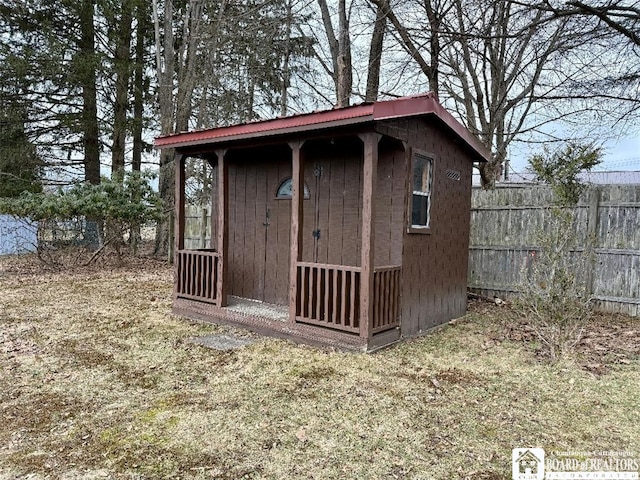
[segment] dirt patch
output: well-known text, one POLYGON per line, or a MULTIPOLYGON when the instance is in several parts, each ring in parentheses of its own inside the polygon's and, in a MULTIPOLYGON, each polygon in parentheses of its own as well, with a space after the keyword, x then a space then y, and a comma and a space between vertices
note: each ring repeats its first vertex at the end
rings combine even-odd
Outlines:
MULTIPOLYGON (((640 358, 640 320, 622 314, 597 312, 591 321, 585 325, 580 339, 575 348, 575 358, 584 370, 597 374, 603 374, 609 372, 613 366, 627 364, 640 358)), ((525 319, 520 318, 513 312, 509 306, 498 306, 488 302, 476 300, 470 303, 470 312, 497 319, 485 332, 486 342, 495 344, 507 340, 524 344, 530 346, 541 360, 546 360, 538 349, 535 328, 525 319)))
POLYGON ((581 362, 584 368, 595 373, 605 373, 611 367, 615 365, 625 365, 640 359, 640 319, 634 319, 623 315, 598 313, 586 328, 576 348, 581 357, 581 362))
POLYGON ((510 480, 512 477, 499 472, 491 471, 479 471, 477 472, 473 472, 469 475, 462 477, 466 480, 510 480))
POLYGON ((434 377, 440 382, 444 382, 453 385, 467 386, 474 385, 481 385, 484 383, 484 379, 479 375, 473 372, 453 367, 439 372, 434 377))
POLYGON ((76 413, 82 411, 87 404, 70 395, 49 392, 35 393, 22 393, 18 390, 3 398, 2 409, 2 416, 5 427, 8 427, 18 435, 22 432, 48 432, 54 426, 65 420, 72 418, 76 413))
POLYGON ((55 351, 57 355, 74 366, 81 366, 91 368, 102 366, 110 367, 113 363, 114 358, 113 354, 104 352, 95 346, 91 345, 85 345, 82 340, 74 339, 65 339, 56 346, 55 351))
POLYGON ((144 254, 134 255, 124 251, 120 258, 114 251, 108 251, 101 255, 93 262, 87 265, 86 263, 94 253, 84 248, 74 247, 64 248, 53 256, 43 255, 41 260, 34 254, 0 256, 0 278, 20 276, 39 275, 45 272, 50 272, 73 274, 91 273, 118 270, 145 269, 166 265, 166 261, 148 253, 153 249, 153 245, 147 242, 141 245, 140 251, 144 254))

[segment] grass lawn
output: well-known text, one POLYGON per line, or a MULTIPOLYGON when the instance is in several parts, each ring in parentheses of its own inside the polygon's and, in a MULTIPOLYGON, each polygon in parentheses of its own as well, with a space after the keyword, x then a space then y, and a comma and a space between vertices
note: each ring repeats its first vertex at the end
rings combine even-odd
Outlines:
POLYGON ((511 479, 511 448, 539 446, 548 451, 625 451, 640 455, 640 320, 613 315, 599 316, 580 345, 577 357, 552 366, 540 359, 527 325, 514 320, 508 309, 475 303, 466 316, 424 337, 369 355, 324 350, 258 336, 252 345, 226 353, 191 344, 188 338, 218 332, 252 336, 247 332, 190 322, 170 315, 172 273, 168 266, 145 259, 124 268, 82 269, 64 273, 42 273, 23 258, 0 258, 0 478, 69 478, 372 479, 511 479))

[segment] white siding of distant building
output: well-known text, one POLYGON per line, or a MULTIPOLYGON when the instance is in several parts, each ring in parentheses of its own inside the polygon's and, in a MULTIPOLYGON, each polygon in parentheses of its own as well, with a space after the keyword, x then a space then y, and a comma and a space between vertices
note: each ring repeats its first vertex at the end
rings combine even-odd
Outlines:
POLYGON ((0 215, 0 255, 5 255, 30 252, 36 250, 37 240, 37 224, 24 219, 15 219, 14 217, 6 215, 0 215))

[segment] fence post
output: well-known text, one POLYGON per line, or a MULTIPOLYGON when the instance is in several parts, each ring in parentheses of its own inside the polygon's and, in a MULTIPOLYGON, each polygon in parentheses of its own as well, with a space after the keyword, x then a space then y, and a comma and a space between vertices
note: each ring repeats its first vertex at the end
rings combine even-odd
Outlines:
POLYGON ((588 267, 585 282, 586 282, 585 289, 588 297, 593 293, 593 286, 595 274, 595 269, 597 264, 595 251, 599 219, 600 189, 597 187, 591 187, 588 196, 588 209, 587 230, 585 240, 585 247, 588 257, 588 267))
POLYGON ((200 225, 200 242, 201 248, 208 248, 206 244, 207 223, 208 221, 208 212, 206 207, 204 207, 201 212, 200 225))
POLYGON ((168 260, 169 264, 173 264, 174 260, 174 250, 175 246, 174 243, 175 231, 174 218, 174 214, 173 209, 169 214, 169 233, 168 250, 167 248, 168 254, 168 260))

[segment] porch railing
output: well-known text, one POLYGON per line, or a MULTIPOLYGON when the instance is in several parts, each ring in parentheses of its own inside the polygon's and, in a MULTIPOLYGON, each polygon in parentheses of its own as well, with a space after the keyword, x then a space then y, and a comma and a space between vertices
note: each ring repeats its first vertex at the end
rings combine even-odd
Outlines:
POLYGON ((199 250, 179 250, 177 253, 177 272, 176 293, 177 297, 195 300, 215 304, 217 304, 217 283, 220 259, 218 253, 212 250, 206 249, 199 250))
POLYGON ((297 281, 298 289, 296 309, 296 320, 306 323, 310 323, 356 333, 359 332, 360 276, 361 269, 357 267, 297 262, 297 281))
POLYGON ((395 327, 399 324, 399 304, 400 280, 401 266, 387 266, 385 267, 379 267, 374 269, 373 301, 373 318, 372 333, 375 333, 395 327))
MULTIPOLYGON (((297 262, 296 321, 313 324, 354 333, 360 333, 360 323, 361 267, 297 262)), ((372 334, 398 326, 400 270, 399 266, 374 268, 373 313, 372 334)))

